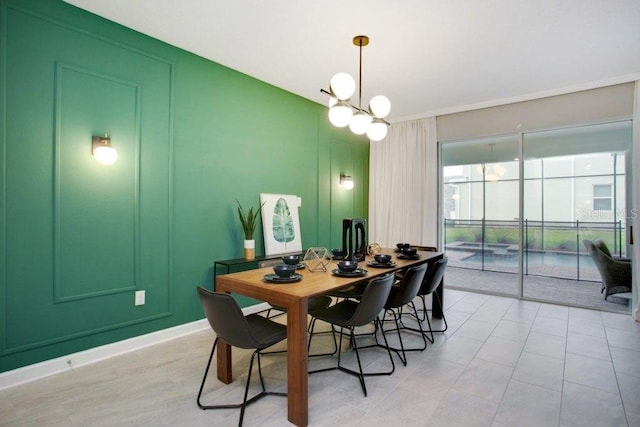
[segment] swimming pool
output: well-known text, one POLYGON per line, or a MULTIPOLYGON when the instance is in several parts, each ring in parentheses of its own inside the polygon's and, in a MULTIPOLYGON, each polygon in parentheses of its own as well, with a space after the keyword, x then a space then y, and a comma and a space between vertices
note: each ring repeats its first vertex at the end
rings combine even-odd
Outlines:
MULTIPOLYGON (((568 254, 549 252, 529 252, 525 254, 524 263, 529 265, 570 266, 575 267, 578 261, 576 254, 568 254)), ((484 264, 497 264, 511 266, 517 266, 518 262, 518 258, 517 253, 513 252, 506 254, 497 255, 487 252, 484 256, 484 264)), ((586 255, 579 255, 580 267, 595 267, 590 256, 586 255)), ((478 253, 462 259, 461 261, 475 263, 482 263, 482 253, 478 253)))

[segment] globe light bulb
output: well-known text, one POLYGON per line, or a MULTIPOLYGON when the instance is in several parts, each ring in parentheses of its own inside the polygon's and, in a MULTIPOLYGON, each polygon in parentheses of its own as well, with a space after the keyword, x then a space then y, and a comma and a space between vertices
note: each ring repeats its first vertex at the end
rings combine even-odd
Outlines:
POLYGON ((339 102, 332 106, 329 110, 328 116, 331 123, 335 126, 341 128, 347 126, 350 122, 352 118, 353 112, 350 106, 343 102, 339 102))
POLYGON ((350 98, 353 94, 355 90, 355 82, 352 76, 346 73, 342 72, 335 75, 331 78, 330 84, 330 88, 331 92, 337 99, 342 100, 346 100, 350 98))
POLYGON ((388 128, 386 124, 380 119, 374 119, 367 133, 368 138, 373 141, 379 141, 385 138, 388 132, 388 128))
POLYGON ((116 162, 117 158, 117 150, 110 146, 106 145, 102 146, 95 147, 93 154, 96 160, 100 163, 106 165, 110 165, 116 162))
POLYGON ((354 134, 361 135, 365 134, 368 130, 371 124, 372 119, 371 116, 361 111, 354 114, 349 123, 349 127, 354 134))
POLYGON ((383 118, 387 116, 390 112, 391 106, 390 102, 388 98, 382 95, 377 95, 371 99, 369 104, 369 108, 373 115, 378 118, 383 118))
POLYGON ((354 187, 354 183, 353 178, 349 176, 345 176, 342 180, 342 185, 344 189, 348 190, 352 190, 354 187))

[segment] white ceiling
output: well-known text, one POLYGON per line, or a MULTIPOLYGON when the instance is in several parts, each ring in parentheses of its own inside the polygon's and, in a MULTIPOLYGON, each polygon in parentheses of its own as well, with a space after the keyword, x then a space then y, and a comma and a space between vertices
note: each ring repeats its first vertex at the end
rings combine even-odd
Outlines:
POLYGON ((392 110, 389 119, 395 121, 451 112, 640 79, 640 0, 633 0, 340 0, 64 0, 69 3, 148 35, 322 104, 328 101, 319 88, 327 89, 330 78, 341 70, 358 77, 358 48, 352 44, 353 35, 367 34, 372 41, 363 50, 363 106, 373 95, 384 94, 391 100, 392 110))

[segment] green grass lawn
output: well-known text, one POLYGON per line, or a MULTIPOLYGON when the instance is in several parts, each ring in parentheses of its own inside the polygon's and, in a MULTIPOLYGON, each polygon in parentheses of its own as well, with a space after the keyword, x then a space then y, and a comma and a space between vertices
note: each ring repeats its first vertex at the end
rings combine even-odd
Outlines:
MULTIPOLYGON (((602 239, 612 251, 615 246, 613 230, 598 230, 586 228, 582 229, 577 233, 575 228, 560 229, 554 228, 542 229, 529 227, 525 234, 525 246, 529 249, 566 251, 585 251, 582 241, 586 239, 591 240, 602 239)), ((445 230, 446 243, 457 241, 476 242, 482 242, 482 226, 447 226, 445 230)), ((486 227, 485 236, 485 243, 518 244, 518 229, 514 227, 493 227, 486 227)), ((622 248, 626 247, 625 236, 622 232, 622 248)))

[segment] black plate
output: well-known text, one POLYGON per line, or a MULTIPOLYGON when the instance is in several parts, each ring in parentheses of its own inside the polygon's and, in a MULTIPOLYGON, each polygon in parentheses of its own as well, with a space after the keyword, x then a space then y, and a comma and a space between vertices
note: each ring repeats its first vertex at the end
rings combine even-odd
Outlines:
POLYGON ((398 259, 411 260, 415 260, 420 259, 421 255, 420 254, 410 255, 409 255, 398 253, 397 256, 398 259))
POLYGON ((294 273, 289 277, 286 278, 278 276, 277 274, 271 273, 272 274, 268 274, 264 275, 263 279, 268 282, 275 283, 293 283, 302 280, 303 276, 300 274, 294 273))
POLYGON ((367 265, 374 268, 392 268, 396 266, 396 263, 392 262, 382 263, 380 263, 376 261, 369 261, 371 262, 367 262, 367 265))
POLYGON ((365 276, 368 272, 367 270, 359 268, 357 268, 357 269, 351 272, 347 272, 336 269, 332 270, 332 273, 337 276, 346 277, 361 277, 365 276))

